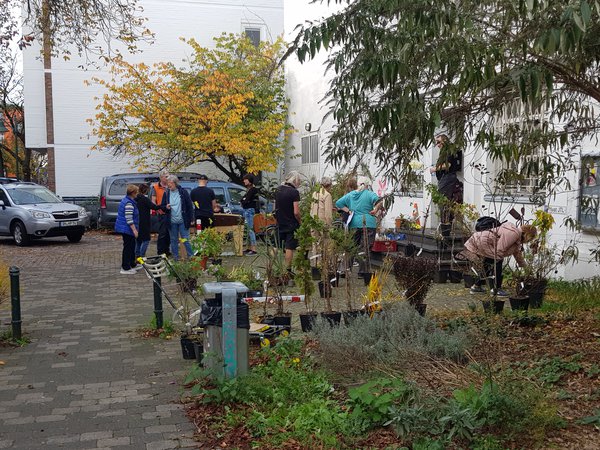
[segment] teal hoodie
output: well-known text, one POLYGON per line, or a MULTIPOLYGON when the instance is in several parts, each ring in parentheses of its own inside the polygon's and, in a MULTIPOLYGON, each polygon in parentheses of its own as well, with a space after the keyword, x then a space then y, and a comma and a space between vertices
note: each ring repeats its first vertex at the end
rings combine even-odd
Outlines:
POLYGON ((356 190, 348 193, 336 201, 335 205, 339 209, 346 207, 354 213, 348 228, 363 228, 363 218, 364 218, 366 228, 376 228, 376 218, 368 213, 373 210, 375 204, 379 201, 379 197, 372 191, 366 189, 361 191, 356 190))

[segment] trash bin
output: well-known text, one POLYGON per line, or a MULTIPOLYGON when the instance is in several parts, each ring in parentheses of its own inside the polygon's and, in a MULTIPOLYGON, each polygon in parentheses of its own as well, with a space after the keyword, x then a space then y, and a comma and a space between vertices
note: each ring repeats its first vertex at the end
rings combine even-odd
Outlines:
POLYGON ((200 320, 200 324, 204 329, 204 349, 203 366, 216 377, 232 377, 244 374, 248 372, 249 336, 249 306, 241 300, 248 289, 242 282, 218 282, 216 283, 204 283, 203 288, 206 298, 202 305, 200 320))

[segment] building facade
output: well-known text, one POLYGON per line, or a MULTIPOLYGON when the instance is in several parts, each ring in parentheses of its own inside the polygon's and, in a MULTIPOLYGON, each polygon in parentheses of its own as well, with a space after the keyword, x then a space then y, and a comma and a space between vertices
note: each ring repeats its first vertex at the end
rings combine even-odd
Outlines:
MULTIPOLYGON (((48 186, 59 195, 70 198, 95 196, 99 194, 101 180, 103 176, 126 172, 135 172, 136 168, 130 166, 127 158, 115 158, 106 152, 90 150, 96 142, 87 119, 95 117, 96 98, 103 93, 97 84, 86 84, 94 77, 104 77, 109 75, 104 65, 97 69, 86 65, 84 60, 73 53, 70 60, 45 57, 41 43, 36 43, 24 51, 23 62, 27 147, 48 152, 48 186)), ((225 33, 245 33, 253 40, 274 40, 283 33, 283 0, 140 0, 140 4, 143 8, 143 16, 148 19, 146 26, 155 34, 155 41, 153 45, 141 44, 141 53, 127 56, 127 60, 134 63, 143 62, 149 65, 158 62, 173 62, 177 65, 190 54, 190 47, 179 38, 193 38, 202 46, 213 47, 213 38, 225 33)), ((189 170, 201 170, 211 172, 210 168, 193 168, 189 170)))
MULTIPOLYGON (((549 237, 549 243, 559 253, 573 245, 578 248, 578 261, 574 264, 561 265, 552 276, 573 279, 589 277, 600 274, 600 267, 590 252, 600 246, 600 185, 597 180, 600 163, 600 147, 591 140, 581 146, 580 155, 575 157, 573 170, 565 174, 570 186, 547 198, 541 205, 531 199, 536 180, 530 177, 503 187, 501 196, 494 185, 494 177, 502 168, 481 149, 475 147, 463 149, 463 170, 461 178, 464 183, 464 201, 474 205, 480 215, 495 215, 502 220, 514 220, 509 213, 513 208, 520 213, 523 209, 525 219, 532 219, 534 210, 543 209, 554 215, 555 223, 549 237), (564 223, 570 218, 581 221, 582 229, 576 232, 564 223)), ((302 64, 293 55, 286 63, 287 93, 290 100, 290 122, 297 131, 291 138, 291 149, 285 161, 285 170, 296 170, 308 177, 333 176, 344 169, 330 166, 325 161, 323 150, 329 132, 334 124, 330 118, 326 119, 327 108, 323 100, 333 74, 325 71, 326 51, 321 51, 316 58, 302 64)), ((435 229, 439 223, 437 211, 424 186, 435 182, 435 178, 427 169, 437 161, 438 150, 434 148, 433 143, 414 164, 421 177, 421 182, 408 188, 398 186, 376 173, 377 162, 365 155, 363 159, 370 162, 374 191, 380 196, 393 193, 395 202, 383 222, 383 227, 393 227, 395 218, 401 214, 407 217, 418 217, 423 226, 435 229)), ((299 24, 330 15, 336 6, 324 4, 310 4, 309 0, 297 0, 286 2, 285 17, 286 38, 291 41, 295 37, 293 29, 299 24)), ((498 117, 498 126, 505 126, 521 119, 520 110, 522 104, 507 105, 502 117, 498 117)), ((523 161, 512 161, 512 169, 518 170, 523 161)), ((543 121, 544 111, 540 111, 540 121, 543 121)))

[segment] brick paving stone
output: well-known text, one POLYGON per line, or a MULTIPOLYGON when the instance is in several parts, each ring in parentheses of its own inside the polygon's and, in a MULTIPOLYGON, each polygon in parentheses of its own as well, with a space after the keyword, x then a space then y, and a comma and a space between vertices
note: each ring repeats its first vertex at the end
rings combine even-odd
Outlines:
MULTIPOLYGON (((177 402, 181 394, 179 385, 192 363, 182 359, 178 341, 141 338, 135 330, 149 322, 153 312, 153 291, 151 282, 142 274, 127 277, 119 275, 122 240, 118 236, 95 232, 86 234, 79 244, 70 244, 64 237, 33 242, 30 247, 18 248, 8 239, 0 238, 0 260, 21 269, 21 296, 24 334, 32 341, 23 348, 0 347, 0 357, 5 363, 0 369, 0 448, 31 450, 39 447, 74 449, 126 448, 135 449, 163 449, 183 447, 182 442, 193 442, 194 427, 186 418, 182 407, 177 402), (148 433, 146 429, 163 431, 148 433), (88 441, 84 436, 96 436, 88 441)), ((10 312, 4 309, 0 313, 0 333, 10 326, 10 312)))

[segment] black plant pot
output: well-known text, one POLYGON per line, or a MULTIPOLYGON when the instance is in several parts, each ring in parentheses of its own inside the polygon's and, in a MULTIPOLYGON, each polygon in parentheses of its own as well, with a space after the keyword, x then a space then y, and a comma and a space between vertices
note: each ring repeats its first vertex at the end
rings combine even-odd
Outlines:
POLYGON ((529 305, 529 297, 527 296, 510 296, 509 299, 511 307, 511 309, 516 311, 518 310, 525 311, 528 309, 529 305))
POLYGON ((452 269, 449 273, 450 282, 453 283, 460 283, 463 279, 463 275, 461 272, 453 270, 452 269))
POLYGON ((482 303, 484 311, 488 313, 493 311, 494 314, 499 314, 503 311, 504 305, 504 300, 496 300, 494 301, 483 301, 482 303))
POLYGON ((463 274, 464 287, 468 289, 470 289, 478 280, 476 277, 470 274, 463 274))
POLYGON ((449 275, 449 271, 447 270, 436 270, 433 276, 434 283, 438 284, 441 283, 445 283, 448 281, 449 275))
POLYGON ((326 287, 328 287, 329 298, 330 296, 331 298, 332 290, 332 284, 328 282, 319 281, 318 284, 319 293, 321 298, 326 298, 327 296, 326 287))
POLYGON ((427 304, 421 303, 419 304, 414 305, 414 307, 419 314, 420 316, 424 317, 426 312, 427 306, 427 304))
POLYGON ((203 357, 203 343, 198 341, 194 341, 193 343, 196 360, 199 366, 200 365, 201 365, 203 357))
POLYGON ((220 258, 213 258, 212 260, 211 258, 211 263, 214 265, 222 265, 222 259, 220 258))
POLYGON ((365 272, 364 274, 363 272, 363 277, 364 285, 367 286, 369 285, 372 278, 373 274, 372 272, 365 272))
POLYGON ((263 294, 264 293, 260 290, 249 290, 243 295, 246 297, 261 297, 263 294))
POLYGON ((366 314, 366 310, 352 310, 350 311, 346 311, 342 312, 343 319, 345 324, 347 325, 351 325, 357 317, 361 316, 366 314))
POLYGON ((291 330, 291 323, 292 315, 290 314, 285 314, 287 315, 275 316, 273 318, 273 325, 282 326, 286 327, 289 330, 291 330))
POLYGON ((300 314, 299 316, 300 320, 301 328, 303 332, 308 332, 312 330, 314 324, 317 317, 317 313, 307 313, 305 314, 300 314))
POLYGON ((181 346, 183 359, 190 360, 196 359, 196 355, 194 347, 194 341, 187 337, 182 336, 180 339, 181 346))
POLYGON ((270 315, 266 315, 268 316, 260 316, 260 318, 259 319, 261 324, 270 325, 275 325, 275 320, 274 316, 270 315))
POLYGON ((532 308, 538 308, 542 306, 545 293, 547 285, 547 280, 540 280, 535 282, 527 283, 523 286, 518 286, 517 293, 519 295, 525 295, 529 296, 529 306, 532 308))
POLYGON ((323 312, 322 314, 321 312, 321 317, 326 320, 332 326, 339 326, 341 322, 342 313, 340 312, 323 312))
POLYGON ((311 273, 312 279, 316 281, 321 280, 321 272, 320 268, 316 267, 311 267, 311 273))

